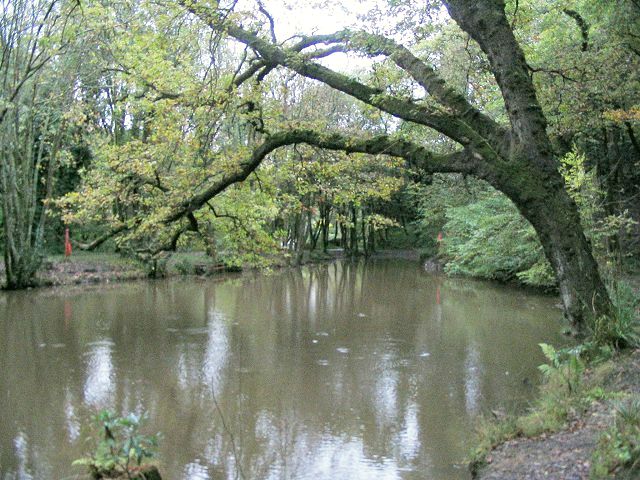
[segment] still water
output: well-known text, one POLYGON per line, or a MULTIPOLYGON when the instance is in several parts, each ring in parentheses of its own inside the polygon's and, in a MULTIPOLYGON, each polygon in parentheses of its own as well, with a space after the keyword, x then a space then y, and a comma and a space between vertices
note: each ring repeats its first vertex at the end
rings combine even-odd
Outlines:
POLYGON ((88 450, 86 425, 98 410, 111 409, 119 413, 148 411, 147 432, 162 432, 159 463, 165 479, 469 479, 463 460, 471 445, 474 419, 488 409, 522 407, 532 397, 538 378, 535 366, 543 361, 538 342, 562 343, 560 316, 554 299, 481 282, 438 277, 425 273, 416 262, 381 259, 365 263, 334 263, 272 274, 204 280, 174 280, 107 285, 75 290, 41 290, 0 294, 0 479, 73 479, 83 470, 70 464, 88 450))

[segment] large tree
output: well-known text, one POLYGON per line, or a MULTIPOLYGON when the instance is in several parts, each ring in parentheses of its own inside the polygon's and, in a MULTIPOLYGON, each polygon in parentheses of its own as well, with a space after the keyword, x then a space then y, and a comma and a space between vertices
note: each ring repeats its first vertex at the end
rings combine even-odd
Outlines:
MULTIPOLYGON (((475 42, 502 98, 504 109, 498 116, 486 110, 444 80, 443 76, 413 44, 410 49, 392 38, 365 31, 341 31, 327 35, 296 36, 282 42, 277 39, 275 21, 260 1, 252 13, 235 12, 236 2, 229 3, 180 0, 178 7, 170 6, 168 12, 134 9, 143 19, 136 29, 128 16, 122 27, 134 32, 133 38, 114 35, 107 48, 114 61, 108 72, 133 86, 124 101, 130 130, 140 130, 134 141, 104 149, 106 172, 119 168, 123 180, 113 184, 113 192, 129 192, 130 207, 144 206, 140 214, 114 216, 108 202, 96 201, 112 215, 111 230, 90 245, 94 246, 115 234, 127 239, 153 239, 148 252, 174 247, 182 233, 200 228, 206 220, 203 211, 212 210, 228 188, 247 179, 272 152, 283 147, 304 143, 323 149, 403 158, 410 167, 427 174, 439 172, 471 175, 484 180, 509 197, 536 231, 546 256, 555 271, 566 315, 577 327, 585 327, 587 318, 611 315, 612 306, 580 223, 577 206, 568 194, 558 169, 558 156, 547 133, 547 121, 536 94, 530 68, 505 13, 505 1, 493 0, 428 2, 415 9, 437 8, 434 22, 443 22, 445 9, 470 40, 475 42), (328 86, 362 103, 364 112, 396 118, 387 129, 357 129, 347 125, 288 118, 285 111, 273 106, 273 91, 282 77, 291 73, 328 86), (358 79, 324 66, 319 59, 343 51, 383 59, 382 68, 393 72, 396 84, 380 82, 376 71, 358 79), (199 38, 204 51, 192 50, 199 38), (199 64, 210 55, 210 64, 199 64)), ((413 6, 412 1, 396 2, 413 6)))
MULTIPOLYGON (((558 159, 547 132, 547 121, 541 108, 525 57, 505 13, 505 3, 501 0, 448 0, 443 2, 451 17, 479 46, 485 54, 502 96, 509 124, 500 124, 471 103, 460 93, 448 85, 431 65, 391 38, 361 31, 341 31, 334 34, 299 37, 290 42, 277 43, 272 29, 245 28, 221 9, 215 9, 197 1, 183 0, 180 4, 215 31, 228 35, 249 48, 257 57, 241 76, 261 79, 272 70, 280 66, 328 85, 369 105, 404 121, 433 129, 460 146, 454 153, 434 154, 418 142, 390 134, 368 138, 350 136, 344 133, 291 128, 274 132, 265 132, 264 140, 237 176, 244 177, 271 151, 284 145, 306 143, 329 149, 398 156, 429 172, 455 172, 473 175, 486 181, 509 197, 535 229, 556 275, 566 316, 579 328, 591 317, 611 314, 611 304, 588 243, 583 233, 576 204, 567 193, 558 170, 558 159), (328 68, 316 61, 317 57, 345 49, 370 56, 385 56, 425 90, 426 96, 420 99, 389 92, 328 68)), ((169 215, 166 220, 175 220, 198 208, 218 191, 219 184, 191 198, 169 215)))

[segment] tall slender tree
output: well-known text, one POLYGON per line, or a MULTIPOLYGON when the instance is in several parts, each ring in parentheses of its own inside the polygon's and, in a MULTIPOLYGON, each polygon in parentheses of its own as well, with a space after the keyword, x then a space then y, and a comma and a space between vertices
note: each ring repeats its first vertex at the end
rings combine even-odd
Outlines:
POLYGON ((66 64, 60 56, 70 44, 70 19, 78 3, 59 0, 5 0, 1 6, 0 28, 0 190, 4 237, 4 255, 7 289, 22 288, 32 284, 42 257, 42 247, 47 208, 43 200, 51 196, 55 171, 63 133, 65 108, 69 103, 72 80, 65 72, 66 64))

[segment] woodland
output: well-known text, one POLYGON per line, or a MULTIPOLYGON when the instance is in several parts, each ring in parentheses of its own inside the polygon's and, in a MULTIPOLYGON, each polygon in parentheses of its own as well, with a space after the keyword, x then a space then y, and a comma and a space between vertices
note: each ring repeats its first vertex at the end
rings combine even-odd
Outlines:
POLYGON ((640 249, 640 145, 639 141, 640 5, 637 1, 464 0, 373 2, 346 28, 330 33, 311 31, 282 35, 284 2, 22 0, 3 0, 0 27, 1 240, 7 289, 32 286, 46 256, 60 252, 65 228, 70 228, 74 249, 112 251, 147 262, 160 275, 162 260, 175 251, 203 251, 227 264, 267 267, 284 256, 299 261, 306 250, 324 252, 339 247, 350 255, 367 255, 381 248, 418 247, 426 257, 438 256, 448 273, 522 283, 559 292, 566 318, 580 331, 615 316, 610 280, 635 270, 640 249))

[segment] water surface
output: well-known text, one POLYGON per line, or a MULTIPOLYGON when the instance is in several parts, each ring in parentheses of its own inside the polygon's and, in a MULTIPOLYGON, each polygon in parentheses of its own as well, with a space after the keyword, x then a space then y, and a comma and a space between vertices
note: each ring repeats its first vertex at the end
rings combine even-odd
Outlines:
POLYGON ((554 299, 482 282, 430 276, 410 261, 380 260, 356 264, 339 262, 264 276, 244 276, 221 280, 175 280, 108 285, 70 291, 43 290, 0 294, 0 479, 74 478, 81 470, 70 463, 87 451, 86 435, 91 416, 102 409, 149 413, 148 432, 162 432, 159 463, 166 479, 469 479, 463 460, 471 445, 474 418, 490 409, 525 405, 534 392, 537 365, 543 361, 538 342, 560 343, 560 313, 554 299))

